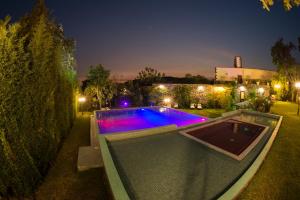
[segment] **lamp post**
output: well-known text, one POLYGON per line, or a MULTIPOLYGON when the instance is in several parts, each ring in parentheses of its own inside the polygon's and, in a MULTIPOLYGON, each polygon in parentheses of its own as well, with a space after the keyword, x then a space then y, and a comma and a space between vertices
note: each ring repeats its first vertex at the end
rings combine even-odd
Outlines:
POLYGON ((82 104, 86 101, 86 98, 84 97, 80 97, 78 98, 79 106, 79 110, 81 110, 83 116, 82 104))
POLYGON ((239 88, 240 94, 240 102, 243 102, 245 99, 245 94, 246 88, 244 86, 240 86, 239 88))
POLYGON ((298 107, 297 115, 299 116, 300 102, 300 93, 299 95, 300 87, 300 82, 296 82, 295 84, 296 90, 297 88, 297 93, 298 107))

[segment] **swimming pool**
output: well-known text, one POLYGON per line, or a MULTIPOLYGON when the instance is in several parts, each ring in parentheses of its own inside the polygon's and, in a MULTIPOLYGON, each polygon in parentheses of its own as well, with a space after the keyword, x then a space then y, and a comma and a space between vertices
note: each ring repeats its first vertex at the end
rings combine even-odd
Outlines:
POLYGON ((207 118, 187 113, 177 110, 169 108, 163 107, 146 107, 142 108, 134 108, 114 110, 104 111, 96 111, 96 117, 100 133, 102 134, 132 131, 146 129, 175 124, 177 127, 181 127, 203 122, 207 121, 207 118))
MULTIPOLYGON (((252 136, 256 136, 259 131, 263 137, 259 140, 242 160, 237 160, 227 155, 180 134, 183 130, 188 133, 191 128, 184 127, 149 135, 136 134, 136 137, 131 137, 133 134, 124 134, 126 137, 118 137, 123 134, 102 135, 98 134, 101 152, 106 173, 112 194, 115 199, 141 199, 146 200, 159 199, 163 200, 186 199, 194 200, 201 199, 217 199, 221 200, 234 199, 251 180, 259 168, 269 151, 276 136, 283 118, 280 116, 243 110, 239 110, 230 113, 226 113, 221 117, 214 119, 207 120, 206 122, 193 126, 194 131, 201 127, 209 127, 210 131, 212 124, 221 124, 223 122, 234 130, 244 129, 246 135, 250 131, 252 136), (238 120, 239 126, 235 126, 232 122, 233 118, 238 120), (263 134, 260 132, 263 128, 267 131, 263 134), (255 125, 251 131, 248 127, 255 125)), ((224 128, 217 131, 223 135, 224 128)))

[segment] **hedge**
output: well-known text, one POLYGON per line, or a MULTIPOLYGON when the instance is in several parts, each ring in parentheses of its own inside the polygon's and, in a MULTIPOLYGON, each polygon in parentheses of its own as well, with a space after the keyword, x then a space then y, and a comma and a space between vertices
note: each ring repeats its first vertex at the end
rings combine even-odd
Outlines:
POLYGON ((0 141, 0 197, 15 196, 19 197, 31 195, 47 172, 55 157, 63 139, 71 128, 73 120, 75 116, 75 100, 76 74, 73 68, 74 64, 74 42, 65 38, 62 27, 50 19, 47 9, 42 1, 39 1, 32 12, 24 17, 19 21, 11 24, 8 16, 0 22, 0 141))

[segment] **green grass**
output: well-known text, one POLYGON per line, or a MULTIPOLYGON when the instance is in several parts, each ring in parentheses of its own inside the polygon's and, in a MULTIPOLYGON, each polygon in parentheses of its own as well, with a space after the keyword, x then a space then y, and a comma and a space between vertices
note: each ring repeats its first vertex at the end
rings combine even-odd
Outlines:
POLYGON ((205 109, 201 110, 193 109, 179 109, 185 112, 192 113, 190 114, 195 114, 211 118, 215 118, 221 116, 221 114, 225 112, 225 110, 223 109, 205 109))
POLYGON ((297 105, 295 104, 284 102, 277 102, 270 112, 284 116, 281 127, 271 149, 265 161, 244 192, 240 195, 238 199, 245 200, 254 200, 261 199, 259 200, 296 199, 300 199, 300 117, 296 115, 297 109, 297 105))
POLYGON ((77 164, 78 148, 81 146, 89 146, 89 119, 90 113, 85 113, 84 116, 79 115, 76 121, 72 130, 64 142, 63 146, 60 150, 56 160, 54 164, 50 170, 43 183, 38 189, 35 195, 35 199, 39 200, 48 199, 63 200, 92 199, 102 199, 104 200, 109 199, 105 184, 104 185, 105 180, 104 169, 95 169, 79 173, 76 168, 77 164))

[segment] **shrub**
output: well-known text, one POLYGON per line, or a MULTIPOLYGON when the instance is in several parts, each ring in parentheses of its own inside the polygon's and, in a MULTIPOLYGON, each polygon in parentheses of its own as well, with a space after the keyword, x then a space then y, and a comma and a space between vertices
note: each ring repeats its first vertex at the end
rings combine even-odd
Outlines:
POLYGON ((272 102, 270 97, 258 96, 255 97, 250 100, 250 105, 253 110, 261 112, 270 112, 271 107, 273 104, 273 102, 272 102))
POLYGON ((173 88, 174 99, 178 104, 179 108, 189 108, 191 103, 191 92, 192 88, 190 86, 184 85, 178 85, 173 88))
POLYGON ((62 140, 66 135, 72 125, 75 114, 74 104, 75 100, 74 92, 76 83, 73 67, 74 62, 73 51, 74 46, 72 41, 65 39, 61 28, 48 18, 48 13, 42 1, 39 1, 38 5, 31 14, 26 16, 21 22, 10 24, 8 18, 0 22, 0 108, 0 197, 13 195, 21 197, 22 196, 30 195, 46 173, 48 169, 55 157, 62 140))

